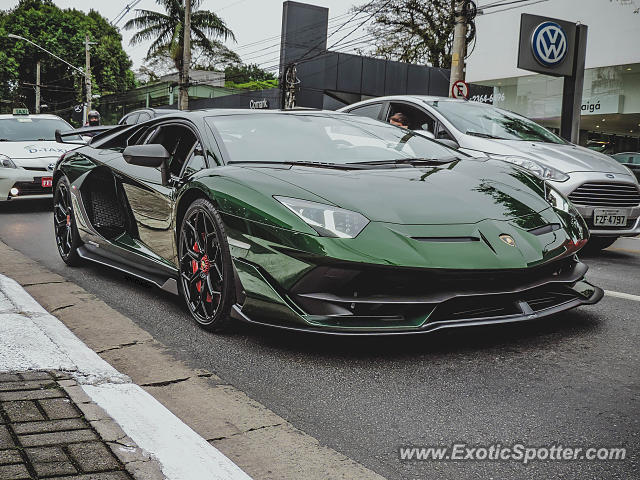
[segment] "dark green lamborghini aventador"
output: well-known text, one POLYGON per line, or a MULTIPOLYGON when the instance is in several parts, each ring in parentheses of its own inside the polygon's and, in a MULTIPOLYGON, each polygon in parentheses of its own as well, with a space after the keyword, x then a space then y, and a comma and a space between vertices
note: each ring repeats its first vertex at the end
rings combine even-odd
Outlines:
POLYGON ((114 267, 183 297, 194 319, 205 328, 220 332, 236 319, 282 327, 333 333, 396 333, 429 332, 440 328, 520 321, 541 317, 600 300, 604 292, 583 280, 587 267, 575 257, 588 235, 585 223, 566 198, 527 171, 496 159, 473 159, 408 130, 351 115, 319 111, 257 111, 211 110, 173 113, 139 125, 119 126, 94 138, 91 144, 64 154, 55 167, 54 228, 60 255, 71 266, 85 259, 114 267))

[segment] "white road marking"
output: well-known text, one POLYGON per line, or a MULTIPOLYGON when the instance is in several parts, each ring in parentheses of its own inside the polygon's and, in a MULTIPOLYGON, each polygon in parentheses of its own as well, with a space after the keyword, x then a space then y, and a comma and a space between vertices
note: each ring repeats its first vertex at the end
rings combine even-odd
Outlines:
POLYGON ((112 417, 135 443, 159 462, 163 473, 168 480, 193 480, 200 479, 223 480, 251 480, 249 476, 218 450, 207 442, 149 394, 105 361, 73 334, 62 322, 42 308, 18 283, 0 274, 0 372, 35 370, 61 370, 71 373, 89 396, 112 417))
POLYGON ((640 296, 621 292, 611 291, 605 290, 605 294, 609 296, 619 298, 636 301, 640 302, 640 296))

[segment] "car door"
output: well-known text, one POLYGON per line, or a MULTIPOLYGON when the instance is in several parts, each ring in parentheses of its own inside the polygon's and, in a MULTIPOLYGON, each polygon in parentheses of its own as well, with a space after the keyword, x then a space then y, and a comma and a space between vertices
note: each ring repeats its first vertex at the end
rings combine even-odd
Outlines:
POLYGON ((163 184, 161 171, 157 169, 132 165, 125 162, 123 158, 111 163, 110 167, 122 176, 122 184, 130 208, 137 225, 139 240, 149 249, 149 253, 172 265, 177 266, 175 250, 175 237, 173 233, 172 212, 175 196, 175 189, 188 157, 199 140, 194 128, 182 122, 167 121, 150 128, 139 140, 136 144, 162 144, 170 154, 168 169, 168 183, 163 184))

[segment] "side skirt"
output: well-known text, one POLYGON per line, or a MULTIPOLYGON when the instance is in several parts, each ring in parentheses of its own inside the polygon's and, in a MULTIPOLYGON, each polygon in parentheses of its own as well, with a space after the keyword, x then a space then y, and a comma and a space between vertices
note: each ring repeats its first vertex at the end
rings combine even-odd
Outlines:
POLYGON ((178 287, 176 279, 165 275, 159 275, 144 271, 129 265, 124 264, 98 254, 90 250, 86 245, 81 245, 77 251, 79 256, 84 259, 92 262, 107 266, 151 283, 163 290, 178 296, 178 287))

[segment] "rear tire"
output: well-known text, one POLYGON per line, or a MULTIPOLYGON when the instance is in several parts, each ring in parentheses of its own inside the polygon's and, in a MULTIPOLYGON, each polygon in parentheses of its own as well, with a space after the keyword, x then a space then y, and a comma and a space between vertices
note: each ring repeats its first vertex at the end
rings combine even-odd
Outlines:
POLYGON ((185 213, 180 226, 178 242, 178 255, 180 270, 179 287, 188 309, 192 316, 201 327, 214 332, 222 332, 228 330, 233 322, 230 316, 230 310, 235 301, 233 265, 222 221, 212 202, 205 199, 198 199, 192 203, 185 213))
POLYGON ((54 194, 54 219, 54 232, 58 251, 63 261, 70 266, 76 266, 80 264, 82 260, 77 252, 78 247, 82 244, 77 228, 71 196, 71 186, 66 176, 62 176, 57 182, 54 194))
POLYGON ((619 237, 591 237, 584 249, 588 252, 596 253, 611 246, 619 237))

